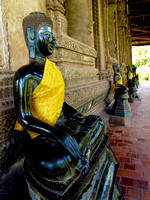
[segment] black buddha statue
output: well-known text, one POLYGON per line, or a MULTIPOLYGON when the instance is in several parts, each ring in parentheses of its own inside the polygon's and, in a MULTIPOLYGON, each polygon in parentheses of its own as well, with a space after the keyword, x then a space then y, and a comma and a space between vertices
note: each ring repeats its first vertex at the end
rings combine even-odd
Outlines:
POLYGON ((99 196, 106 194, 112 197, 115 181, 115 175, 118 163, 107 142, 107 137, 103 132, 104 125, 100 117, 95 115, 83 116, 76 110, 64 102, 64 82, 61 73, 57 68, 55 64, 48 59, 48 56, 52 54, 55 43, 55 39, 53 36, 53 27, 51 19, 42 13, 35 12, 24 18, 23 23, 23 28, 27 46, 29 50, 29 64, 26 65, 19 68, 14 77, 14 98, 17 122, 16 120, 15 130, 29 134, 30 138, 27 146, 24 166, 25 170, 25 175, 29 190, 30 195, 32 199, 77 199, 79 200, 85 189, 90 183, 98 166, 100 167, 104 166, 107 154, 110 154, 109 161, 106 166, 107 170, 103 171, 105 183, 103 183, 104 191, 102 190, 99 196), (113 176, 108 177, 107 175, 110 164, 114 165, 111 169, 113 176))
POLYGON ((134 71, 132 67, 128 65, 127 68, 127 85, 129 89, 129 102, 132 103, 134 102, 134 99, 136 99, 140 100, 140 97, 137 90, 138 82, 138 75, 136 75, 136 68, 134 71))
POLYGON ((128 87, 125 86, 123 82, 123 79, 120 73, 120 65, 118 63, 114 63, 116 64, 113 64, 114 75, 113 79, 112 92, 114 92, 114 97, 115 101, 111 111, 111 114, 118 116, 127 116, 131 115, 131 109, 129 103, 127 102, 129 97, 128 94, 128 87))

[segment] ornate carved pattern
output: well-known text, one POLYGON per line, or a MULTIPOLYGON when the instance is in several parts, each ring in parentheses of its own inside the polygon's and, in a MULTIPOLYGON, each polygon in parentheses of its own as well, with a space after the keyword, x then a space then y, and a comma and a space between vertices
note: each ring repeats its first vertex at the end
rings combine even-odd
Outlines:
POLYGON ((56 47, 69 49, 70 50, 74 51, 87 55, 94 57, 96 57, 96 52, 94 48, 93 50, 93 48, 86 45, 74 39, 67 36, 58 36, 56 39, 57 42, 56 47))
POLYGON ((88 98, 89 100, 96 96, 100 96, 98 95, 101 94, 105 93, 106 90, 109 89, 109 85, 108 81, 100 81, 102 82, 98 82, 87 86, 81 87, 77 89, 73 89, 69 91, 66 92, 65 97, 66 101, 72 104, 82 101, 84 99, 88 98))
POLYGON ((65 0, 47 0, 46 5, 48 10, 51 9, 54 11, 59 11, 64 14, 65 12, 64 4, 65 0))
POLYGON ((7 31, 7 27, 5 13, 5 0, 1 0, 0 3, 0 38, 1 36, 0 40, 1 38, 0 43, 1 47, 0 52, 1 50, 0 55, 1 53, 0 57, 1 61, 0 64, 3 65, 3 68, 8 68, 9 64, 9 57, 8 44, 7 31))
POLYGON ((93 0, 92 2, 93 12, 94 28, 94 45, 97 52, 97 57, 95 61, 96 67, 97 68, 99 68, 101 65, 100 50, 100 41, 99 26, 99 15, 98 8, 98 4, 97 0, 93 0))

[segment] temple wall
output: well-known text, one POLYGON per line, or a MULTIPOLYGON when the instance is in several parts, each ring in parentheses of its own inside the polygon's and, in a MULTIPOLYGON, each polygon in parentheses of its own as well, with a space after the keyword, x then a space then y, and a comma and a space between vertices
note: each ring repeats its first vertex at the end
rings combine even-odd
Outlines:
POLYGON ((10 60, 10 65, 11 69, 15 70, 19 68, 21 66, 28 63, 28 51, 25 42, 22 27, 22 22, 23 18, 31 12, 36 11, 46 12, 46 0, 40 0, 32 1, 28 0, 24 1, 12 0, 6 0, 5 6, 6 14, 7 25, 8 35, 9 48, 10 60))
MULTIPOLYGON (((10 149, 12 144, 17 143, 13 135, 13 128, 15 119, 14 114, 12 80, 15 69, 16 70, 21 66, 28 63, 28 53, 23 34, 22 27, 22 21, 25 16, 34 11, 40 11, 45 13, 51 17, 54 27, 54 33, 56 40, 56 45, 53 56, 49 58, 55 62, 62 73, 66 85, 65 94, 65 99, 68 103, 81 112, 86 115, 93 114, 101 115, 107 127, 109 117, 105 111, 106 107, 110 105, 113 101, 113 95, 111 92, 111 87, 113 80, 113 75, 112 64, 118 62, 121 66, 121 72, 125 80, 126 77, 126 65, 131 64, 131 38, 129 24, 125 9, 125 0, 85 0, 81 1, 71 0, 36 0, 32 1, 10 0, 1 0, 0 15, 0 96, 1 100, 0 111, 0 121, 1 125, 0 129, 1 133, 0 138, 0 166, 1 174, 8 169, 8 167, 13 163, 8 163, 11 154, 7 154, 5 150, 10 149)), ((17 161, 15 157, 13 162, 17 161)))

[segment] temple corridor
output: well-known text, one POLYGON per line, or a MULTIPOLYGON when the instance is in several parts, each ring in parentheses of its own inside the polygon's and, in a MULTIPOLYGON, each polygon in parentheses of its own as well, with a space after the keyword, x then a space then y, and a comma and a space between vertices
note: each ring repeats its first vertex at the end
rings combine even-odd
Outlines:
POLYGON ((107 129, 107 134, 109 137, 109 141, 113 150, 114 150, 116 156, 120 164, 117 174, 117 179, 120 186, 123 194, 126 200, 150 200, 150 120, 149 122, 150 116, 150 81, 145 82, 141 82, 139 88, 139 93, 142 99, 141 101, 136 100, 135 102, 131 104, 132 114, 132 119, 131 126, 121 126, 111 125, 107 129))

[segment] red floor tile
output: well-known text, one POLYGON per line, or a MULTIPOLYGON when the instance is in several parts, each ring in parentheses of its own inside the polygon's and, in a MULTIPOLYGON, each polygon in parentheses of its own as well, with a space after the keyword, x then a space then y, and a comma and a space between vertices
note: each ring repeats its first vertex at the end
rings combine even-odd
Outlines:
POLYGON ((119 168, 117 174, 117 180, 124 196, 125 200, 150 200, 150 100, 149 102, 146 100, 150 99, 150 81, 148 82, 144 82, 140 84, 139 91, 140 95, 143 99, 140 101, 135 101, 134 103, 130 104, 132 112, 132 121, 131 126, 118 126, 110 124, 110 125, 107 129, 107 134, 110 141, 111 146, 114 151, 117 158, 120 163, 119 168))

